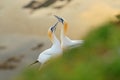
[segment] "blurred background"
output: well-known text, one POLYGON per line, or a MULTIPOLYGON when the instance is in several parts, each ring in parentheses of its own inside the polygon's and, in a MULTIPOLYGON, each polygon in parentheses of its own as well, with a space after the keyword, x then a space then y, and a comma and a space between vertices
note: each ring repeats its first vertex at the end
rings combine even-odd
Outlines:
MULTIPOLYGON (((92 33, 90 32, 97 29, 101 27, 100 25, 107 23, 113 27, 114 26, 118 26, 119 19, 116 16, 120 14, 120 0, 11 0, 13 1, 7 0, 0 0, 0 79, 3 80, 11 80, 16 76, 22 72, 24 68, 28 66, 28 65, 36 60, 39 53, 48 48, 52 45, 47 35, 47 31, 50 26, 54 24, 57 20, 55 19, 53 15, 57 15, 62 17, 67 21, 69 26, 67 35, 72 39, 82 39, 94 41, 95 38, 91 36, 93 35, 89 36, 91 37, 90 40, 88 34, 92 33), (108 23, 109 21, 114 22, 116 23, 111 24, 108 23)), ((63 25, 59 24, 56 33, 59 39, 60 27, 63 25)), ((120 44, 119 43, 118 38, 117 39, 113 39, 111 41, 113 40, 113 44, 115 40, 115 44, 120 44), (116 41, 117 40, 118 42, 118 43, 116 41)), ((104 29, 101 29, 100 33, 104 35, 107 35, 105 34, 104 33, 104 29)), ((117 30, 118 29, 114 29, 113 32, 120 32, 115 30, 117 30)), ((102 45, 102 42, 96 41, 96 43, 101 43, 102 45)), ((110 80, 120 80, 118 79, 114 79, 114 78, 110 80)), ((117 35, 120 33, 115 33, 117 34, 113 34, 113 35, 117 35)), ((72 51, 68 52, 72 54, 72 51)), ((109 31, 108 27, 105 30, 108 29, 108 32, 109 31)), ((102 79, 96 79, 99 80, 104 80, 102 79)), ((65 79, 67 78, 63 79, 61 80, 67 80, 65 79)), ((89 80, 87 79, 82 79, 85 80, 89 80)), ((110 32, 112 28, 110 28, 110 32)), ((108 47, 108 45, 104 47, 108 47)), ((94 45, 94 47, 92 49, 96 47, 94 45)), ((110 43, 107 44, 111 44, 109 46, 112 44, 110 43)), ((82 50, 86 50, 86 47, 85 49, 82 50)), ((89 43, 92 44, 92 42, 89 43)), ((98 33, 99 35, 99 30, 98 33)), ((101 40, 101 35, 100 38, 101 40)), ((81 53, 81 48, 80 51, 81 53)))

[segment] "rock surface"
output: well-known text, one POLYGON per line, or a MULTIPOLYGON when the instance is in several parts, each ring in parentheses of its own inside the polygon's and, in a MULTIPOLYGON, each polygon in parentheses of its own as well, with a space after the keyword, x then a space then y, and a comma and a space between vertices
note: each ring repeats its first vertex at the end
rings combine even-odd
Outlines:
MULTIPOLYGON (((110 20, 116 21, 117 19, 114 17, 118 14, 120 14, 120 0, 70 0, 36 0, 33 5, 32 0, 1 0, 0 3, 0 67, 7 59, 15 57, 20 58, 18 57, 22 55, 24 56, 17 66, 16 68, 11 70, 7 67, 6 70, 0 69, 0 79, 3 80, 9 80, 19 73, 21 70, 32 62, 34 62, 41 51, 42 51, 49 47, 51 44, 48 38, 47 37, 47 32, 48 28, 56 22, 56 20, 53 16, 54 14, 62 17, 69 23, 69 27, 68 34, 72 39, 78 39, 82 38, 92 29, 96 28, 96 26, 110 20), (37 47, 42 47, 40 48, 37 47)), ((59 37, 60 27, 63 25, 59 24, 56 32, 58 37, 59 37)))

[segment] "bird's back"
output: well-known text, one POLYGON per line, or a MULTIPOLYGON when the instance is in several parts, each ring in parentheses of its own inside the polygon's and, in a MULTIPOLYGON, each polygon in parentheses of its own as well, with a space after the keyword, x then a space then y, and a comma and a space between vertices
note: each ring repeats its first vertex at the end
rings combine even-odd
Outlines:
POLYGON ((56 47, 56 49, 50 48, 44 51, 39 55, 38 60, 39 62, 43 63, 47 62, 50 58, 53 58, 58 56, 62 54, 62 50, 61 49, 57 49, 56 47))
POLYGON ((64 47, 64 49, 70 47, 81 45, 84 41, 85 40, 72 40, 68 37, 66 36, 63 38, 62 39, 61 45, 63 49, 64 47))

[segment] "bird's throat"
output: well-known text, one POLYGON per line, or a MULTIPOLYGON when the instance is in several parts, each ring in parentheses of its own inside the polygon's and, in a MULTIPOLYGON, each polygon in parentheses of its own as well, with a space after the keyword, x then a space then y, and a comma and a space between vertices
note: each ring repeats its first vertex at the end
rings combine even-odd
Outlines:
POLYGON ((48 31, 48 35, 51 41, 53 41, 53 36, 51 32, 52 31, 48 31))
POLYGON ((68 27, 68 25, 65 21, 64 26, 64 34, 66 35, 68 27))

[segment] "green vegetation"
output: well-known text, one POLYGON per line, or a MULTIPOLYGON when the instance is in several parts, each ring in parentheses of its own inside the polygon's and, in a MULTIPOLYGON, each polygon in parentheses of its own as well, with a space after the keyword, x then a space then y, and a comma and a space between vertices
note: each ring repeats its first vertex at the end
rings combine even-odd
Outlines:
POLYGON ((34 69, 25 70, 22 74, 17 80, 120 80, 120 25, 117 24, 112 22, 110 22, 108 23, 103 25, 98 29, 91 31, 87 37, 85 38, 85 42, 82 46, 65 51, 62 57, 57 59, 58 60, 52 60, 39 71, 36 68, 34 69))

